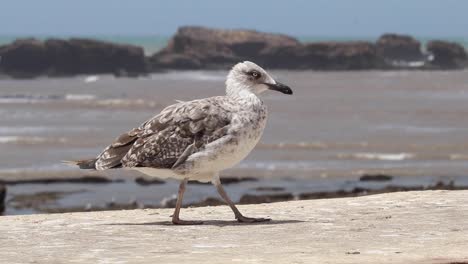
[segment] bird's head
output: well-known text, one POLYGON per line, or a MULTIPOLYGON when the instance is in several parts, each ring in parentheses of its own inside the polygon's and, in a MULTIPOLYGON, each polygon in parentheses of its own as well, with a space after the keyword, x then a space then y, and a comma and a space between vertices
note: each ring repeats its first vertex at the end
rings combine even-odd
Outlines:
POLYGON ((288 86, 283 84, 276 81, 262 68, 256 64, 252 62, 248 61, 244 61, 237 64, 232 68, 227 77, 226 86, 227 94, 237 94, 243 91, 249 91, 257 95, 267 90, 273 90, 281 92, 285 94, 291 95, 293 92, 288 86))

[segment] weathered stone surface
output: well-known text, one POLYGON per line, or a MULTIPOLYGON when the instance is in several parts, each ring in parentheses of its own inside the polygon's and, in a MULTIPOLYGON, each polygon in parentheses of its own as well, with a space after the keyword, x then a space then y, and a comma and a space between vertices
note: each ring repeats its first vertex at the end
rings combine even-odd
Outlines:
POLYGON ((424 56, 421 50, 421 43, 412 37, 407 35, 391 34, 384 34, 378 39, 376 44, 377 50, 378 55, 387 61, 391 64, 395 64, 395 62, 402 61, 419 61, 424 60, 424 56))
POLYGON ((428 42, 427 47, 427 51, 433 55, 433 59, 430 64, 438 68, 447 69, 457 69, 465 67, 468 65, 468 56, 463 46, 457 43, 437 40, 428 42))
POLYGON ((240 210, 247 215, 274 218, 271 222, 256 224, 241 224, 234 222, 232 212, 225 206, 183 209, 182 216, 186 219, 198 219, 209 220, 202 226, 172 226, 169 222, 173 209, 157 209, 22 216, 4 216, 0 218, 0 263, 198 263, 254 262, 259 263, 468 263, 468 225, 468 191, 425 191, 421 192, 404 192, 352 198, 283 202, 279 203, 239 206, 240 210))
POLYGON ((44 41, 33 39, 21 39, 10 44, 0 47, 0 70, 9 75, 15 77, 34 77, 40 75, 62 75, 110 73, 117 74, 127 74, 132 75, 146 72, 146 64, 143 49, 135 46, 115 44, 101 41, 86 39, 73 39, 67 40, 55 39, 51 39, 44 41))

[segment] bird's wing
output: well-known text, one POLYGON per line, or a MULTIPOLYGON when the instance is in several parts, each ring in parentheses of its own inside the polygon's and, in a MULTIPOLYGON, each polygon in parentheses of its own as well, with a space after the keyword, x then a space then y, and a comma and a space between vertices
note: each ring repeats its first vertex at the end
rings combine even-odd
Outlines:
POLYGON ((221 97, 210 98, 178 103, 165 108, 160 114, 145 122, 142 126, 122 135, 111 145, 104 150, 98 157, 96 164, 96 169, 104 169, 123 166, 124 167, 142 167, 165 168, 173 168, 179 166, 192 154, 202 150, 205 145, 222 137, 226 134, 231 118, 231 113, 225 110, 218 101, 221 97))

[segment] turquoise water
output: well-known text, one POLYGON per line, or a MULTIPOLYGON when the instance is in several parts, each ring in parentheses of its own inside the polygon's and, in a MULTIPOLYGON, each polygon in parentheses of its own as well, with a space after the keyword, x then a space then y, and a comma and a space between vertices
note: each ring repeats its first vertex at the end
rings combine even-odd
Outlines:
MULTIPOLYGON (((87 35, 85 36, 74 36, 75 37, 80 37, 96 39, 123 44, 130 44, 144 47, 146 54, 153 54, 165 46, 170 38, 170 36, 156 35, 129 36, 119 35, 87 35)), ((373 42, 377 40, 378 37, 349 37, 341 36, 343 37, 335 36, 337 37, 329 36, 297 36, 298 39, 303 42, 332 41, 369 41, 373 42)), ((69 38, 73 36, 54 36, 42 35, 37 36, 11 35, 0 35, 0 45, 8 44, 18 38, 34 37, 40 39, 46 39, 51 37, 60 38, 69 38)), ((449 38, 427 37, 417 37, 423 44, 434 39, 438 39, 460 43, 468 50, 468 37, 453 37, 449 38)))

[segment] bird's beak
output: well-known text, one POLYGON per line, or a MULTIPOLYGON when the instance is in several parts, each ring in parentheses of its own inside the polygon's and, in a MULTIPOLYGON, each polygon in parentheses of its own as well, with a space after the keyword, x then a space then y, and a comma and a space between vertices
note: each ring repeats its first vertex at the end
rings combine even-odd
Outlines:
POLYGON ((293 92, 290 87, 284 84, 277 82, 273 84, 271 83, 263 83, 271 90, 273 90, 281 92, 285 94, 292 95, 293 93, 293 92))

